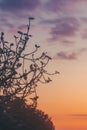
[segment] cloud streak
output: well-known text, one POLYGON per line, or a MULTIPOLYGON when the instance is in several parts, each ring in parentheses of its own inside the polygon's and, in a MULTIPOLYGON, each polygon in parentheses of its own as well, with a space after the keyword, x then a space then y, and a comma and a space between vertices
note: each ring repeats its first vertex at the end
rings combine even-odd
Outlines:
POLYGON ((3 31, 7 29, 11 30, 9 31, 13 30, 13 31, 18 27, 18 28, 22 28, 24 27, 20 27, 18 26, 23 25, 24 26, 23 24, 25 23, 25 18, 28 18, 30 16, 34 17, 39 15, 39 13, 37 13, 42 3, 41 4, 41 0, 12 0, 14 1, 10 0, 0 0, 0 17, 1 15, 0 20, 0 30, 3 31))
POLYGON ((87 114, 72 114, 69 116, 78 117, 87 117, 87 114))
POLYGON ((75 51, 70 52, 66 51, 61 51, 57 53, 54 57, 54 59, 67 60, 77 60, 80 55, 86 52, 87 52, 87 48, 82 48, 78 49, 78 50, 74 52, 75 51))
POLYGON ((60 51, 62 52, 58 52, 55 57, 55 59, 68 60, 76 60, 77 58, 77 53, 73 52, 71 53, 60 51))
POLYGON ((63 8, 64 10, 65 5, 63 4, 66 4, 67 0, 65 3, 64 0, 53 0, 55 1, 51 0, 46 3, 47 10, 54 11, 62 11, 63 8))
MULTIPOLYGON (((63 18, 65 17, 58 19, 57 19, 54 21, 50 21, 51 24, 54 24, 54 27, 52 27, 50 33, 51 37, 50 40, 55 41, 59 39, 72 37, 77 35, 75 34, 79 31, 80 25, 79 21, 75 18, 73 17, 69 17, 63 18)), ((46 22, 47 24, 47 21, 46 22)))
POLYGON ((87 28, 85 29, 84 29, 82 33, 82 37, 83 39, 87 39, 87 28))
POLYGON ((39 7, 40 1, 38 0, 21 0, 23 1, 19 0, 13 0, 15 1, 9 0, 0 0, 0 9, 4 10, 5 12, 5 10, 8 11, 16 11, 25 9, 25 10, 29 9, 27 10, 34 10, 38 5, 39 7))
POLYGON ((75 10, 76 11, 77 7, 79 7, 80 5, 87 4, 87 1, 86 0, 49 0, 46 2, 46 8, 47 10, 55 13, 61 13, 61 14, 70 13, 70 11, 74 11, 75 10), (79 6, 78 5, 79 5, 79 6))

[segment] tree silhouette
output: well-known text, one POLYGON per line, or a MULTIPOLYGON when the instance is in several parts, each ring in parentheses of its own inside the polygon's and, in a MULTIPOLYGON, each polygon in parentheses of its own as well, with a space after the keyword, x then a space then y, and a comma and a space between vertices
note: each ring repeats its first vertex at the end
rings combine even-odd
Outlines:
MULTIPOLYGON (((5 33, 1 32, 0 43, 0 89, 1 99, 3 99, 3 101, 8 101, 17 97, 25 98, 26 96, 30 96, 30 98, 28 98, 32 100, 32 105, 37 106, 37 101, 38 97, 36 91, 37 83, 39 82, 44 83, 48 83, 51 81, 50 77, 47 76, 49 75, 53 75, 53 74, 49 74, 46 69, 47 64, 48 64, 51 59, 52 58, 47 55, 47 52, 43 52, 39 55, 41 56, 36 57, 37 50, 41 47, 36 44, 35 45, 35 49, 31 52, 25 53, 27 43, 31 36, 29 30, 30 32, 30 26, 31 20, 35 19, 33 17, 29 17, 29 22, 26 28, 27 28, 26 32, 24 34, 22 31, 18 31, 18 36, 14 35, 15 43, 11 43, 7 41, 5 41, 4 34, 5 33), (28 66, 26 69, 26 64, 28 64, 28 66), (33 94, 33 98, 32 96, 33 94)), ((58 74, 57 70, 54 74, 58 74)))
POLYGON ((30 35, 30 26, 31 20, 35 19, 33 17, 29 17, 29 22, 26 27, 26 32, 18 31, 18 35, 14 35, 15 42, 13 43, 6 41, 4 36, 4 32, 1 32, 0 41, 0 129, 3 130, 8 130, 6 129, 13 130, 53 130, 55 129, 53 124, 49 116, 40 110, 37 109, 37 102, 38 96, 36 90, 37 87, 39 82, 44 84, 48 83, 52 81, 49 76, 52 75, 60 73, 56 71, 54 73, 50 74, 46 69, 47 66, 49 62, 52 58, 51 57, 47 55, 47 52, 43 52, 39 55, 37 55, 38 50, 40 47, 39 45, 35 44, 35 49, 32 51, 27 53, 26 48, 26 46, 29 40, 32 35, 30 35), (28 106, 26 103, 26 100, 25 100, 29 95, 29 99, 27 98, 30 101, 28 106))
MULTIPOLYGON (((26 96, 30 96, 29 99, 32 100, 32 104, 35 108, 37 105, 37 101, 38 97, 36 91, 37 84, 38 82, 45 83, 49 83, 51 80, 49 76, 47 75, 53 75, 53 74, 49 74, 46 69, 46 67, 49 62, 52 58, 47 55, 47 52, 43 52, 39 55, 41 56, 36 57, 37 50, 41 47, 36 44, 35 45, 35 49, 31 52, 26 53, 26 46, 30 37, 33 37, 30 34, 30 26, 31 20, 35 19, 33 17, 29 17, 29 22, 26 28, 27 28, 25 33, 21 32, 23 31, 18 31, 18 36, 14 35, 15 43, 11 43, 7 41, 5 41, 4 34, 5 33, 1 32, 0 43, 0 91, 1 97, 0 97, 2 101, 9 101, 11 98, 12 100, 15 99, 17 97, 25 98, 26 96), (27 63, 28 67, 26 69, 26 65, 27 63)), ((60 73, 56 71, 54 74, 55 74, 60 73)))
POLYGON ((48 115, 43 112, 42 111, 30 106, 25 103, 24 99, 18 98, 14 99, 13 101, 9 102, 6 104, 2 104, 2 101, 0 104, 0 129, 3 130, 8 130, 6 129, 11 130, 55 130, 55 128, 51 120, 48 115))

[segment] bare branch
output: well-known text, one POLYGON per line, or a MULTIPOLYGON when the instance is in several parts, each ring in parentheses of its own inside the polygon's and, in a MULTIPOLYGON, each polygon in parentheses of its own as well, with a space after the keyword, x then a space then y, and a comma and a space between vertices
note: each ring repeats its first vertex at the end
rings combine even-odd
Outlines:
POLYGON ((53 75, 58 73, 60 73, 56 71, 55 73, 51 74, 47 72, 46 67, 51 59, 52 59, 51 57, 47 55, 47 52, 43 52, 37 57, 36 58, 36 54, 38 50, 40 47, 39 45, 35 44, 35 50, 32 50, 34 51, 28 53, 24 53, 27 43, 29 39, 32 35, 30 35, 30 26, 31 20, 35 19, 32 17, 29 18, 29 24, 28 22, 26 33, 21 32, 23 31, 18 31, 18 36, 14 35, 15 43, 11 43, 4 40, 4 34, 5 33, 1 32, 0 43, 0 93, 3 97, 6 102, 17 97, 25 98, 29 95, 29 99, 32 100, 32 104, 31 105, 35 107, 37 106, 37 102, 38 96, 36 90, 36 88, 38 84, 38 82, 43 83, 48 83, 51 81, 52 81, 49 76, 49 75, 53 75), (27 69, 26 64, 30 66, 27 69))

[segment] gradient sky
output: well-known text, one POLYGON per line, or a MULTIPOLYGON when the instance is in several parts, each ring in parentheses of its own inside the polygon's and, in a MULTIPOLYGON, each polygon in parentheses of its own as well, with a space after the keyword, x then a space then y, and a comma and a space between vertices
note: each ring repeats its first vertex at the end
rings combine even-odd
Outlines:
POLYGON ((32 22, 31 29, 31 33, 33 37, 27 46, 31 47, 36 43, 40 45, 41 47, 41 51, 47 51, 49 55, 53 58, 52 62, 49 64, 48 69, 49 72, 52 72, 56 70, 60 71, 60 75, 56 76, 53 76, 52 79, 53 80, 50 84, 46 85, 42 85, 40 84, 37 91, 40 98, 39 97, 38 103, 38 107, 50 115, 52 118, 56 127, 56 130, 87 130, 87 0, 12 0, 0 0, 0 32, 3 31, 5 32, 5 36, 7 40, 13 40, 13 35, 19 30, 25 30, 26 25, 28 20, 26 19, 30 16, 36 17, 34 18, 36 19, 32 22))

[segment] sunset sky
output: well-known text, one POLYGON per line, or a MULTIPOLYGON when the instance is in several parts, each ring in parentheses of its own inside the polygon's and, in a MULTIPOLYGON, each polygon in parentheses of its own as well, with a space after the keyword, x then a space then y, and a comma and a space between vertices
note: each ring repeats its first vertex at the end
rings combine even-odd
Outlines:
POLYGON ((41 51, 49 52, 47 53, 54 59, 49 63, 48 67, 48 71, 50 72, 54 72, 56 70, 60 71, 60 75, 56 75, 51 77, 53 81, 50 83, 46 85, 42 85, 40 84, 37 89, 37 92, 39 96, 38 104, 38 108, 49 114, 49 115, 54 123, 56 128, 56 130, 87 130, 87 0, 0 0, 0 32, 4 31, 5 33, 5 38, 9 41, 14 41, 13 36, 18 30, 22 30, 25 31, 26 29, 26 25, 28 21, 28 17, 31 16, 35 18, 35 19, 31 24, 31 29, 30 31, 33 36, 30 40, 28 45, 26 47, 31 48, 36 43, 41 46, 41 51))

